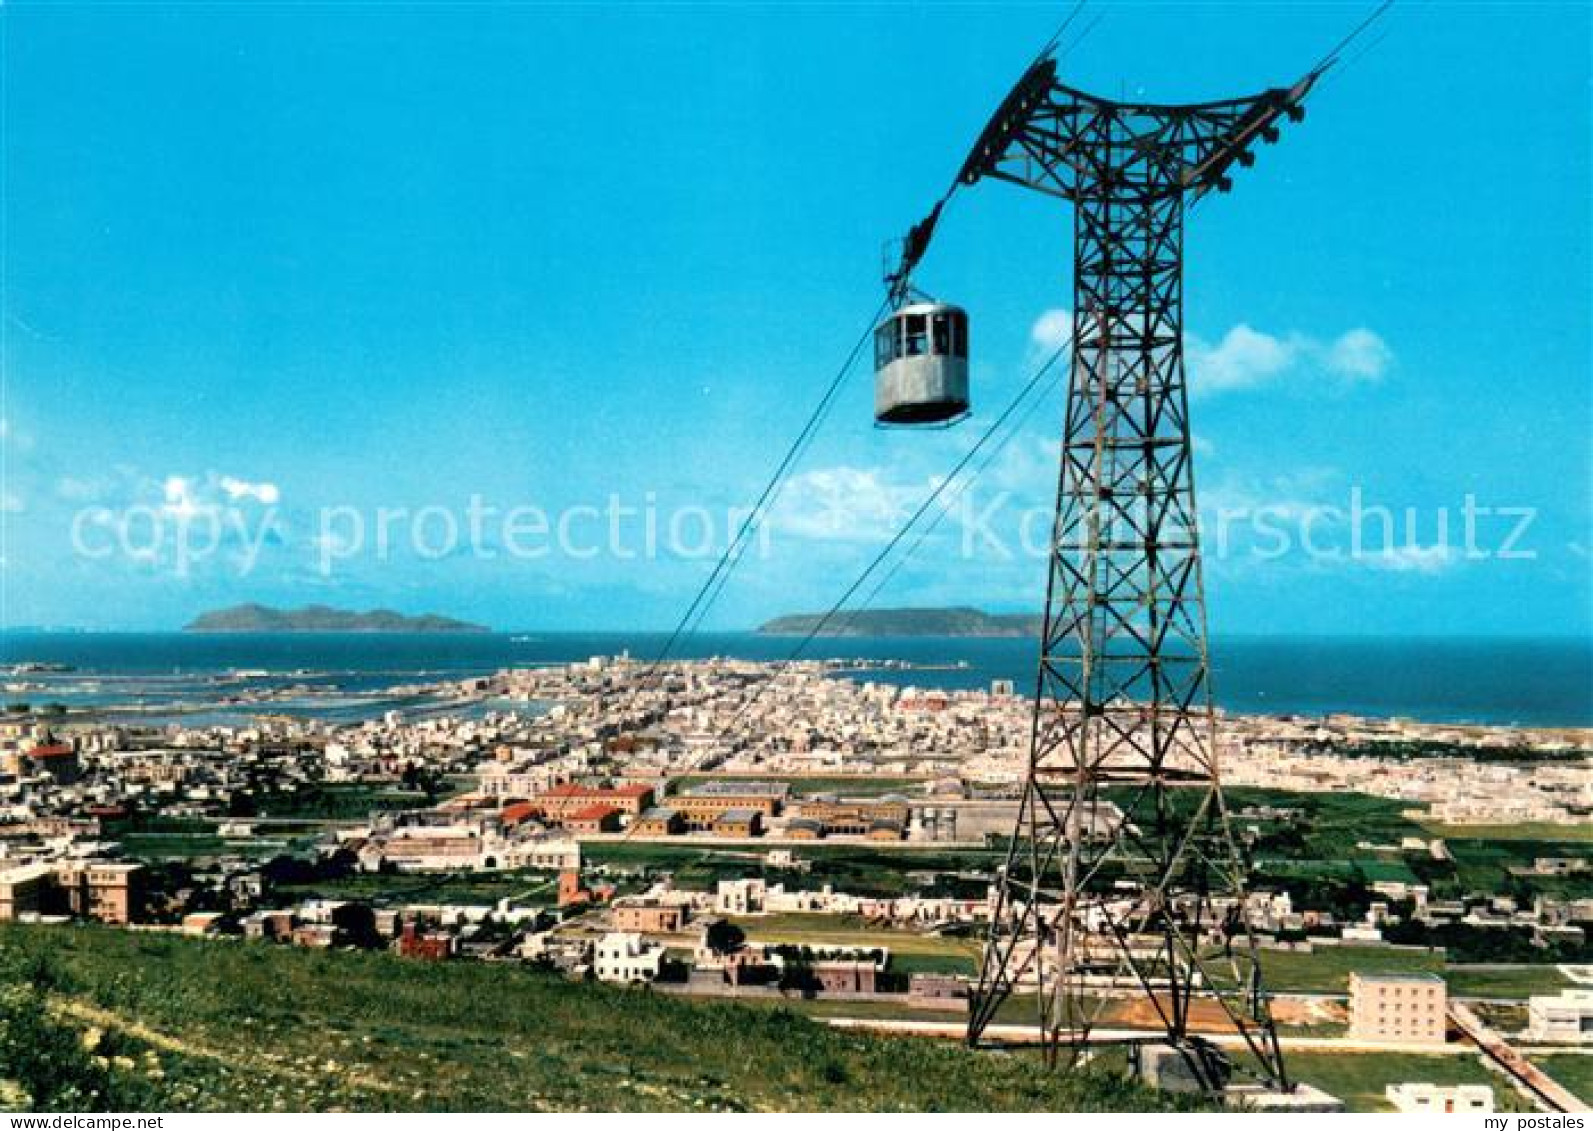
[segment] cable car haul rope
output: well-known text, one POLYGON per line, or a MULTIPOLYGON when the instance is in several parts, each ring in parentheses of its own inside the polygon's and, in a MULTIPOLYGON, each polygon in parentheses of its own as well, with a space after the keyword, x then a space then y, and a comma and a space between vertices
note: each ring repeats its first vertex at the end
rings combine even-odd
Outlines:
MULTIPOLYGON (((1086 4, 1078 1, 992 116, 944 193, 900 242, 900 256, 885 276, 886 295, 822 392, 821 397, 765 483, 754 504, 640 680, 637 689, 649 688, 682 641, 694 635, 726 586, 758 527, 765 521, 794 470, 827 418, 847 377, 873 337, 875 376, 874 414, 877 424, 892 427, 947 427, 967 418, 971 409, 968 368, 970 351, 969 320, 963 308, 933 300, 914 287, 913 274, 928 250, 946 208, 957 190, 986 176, 1001 147, 996 134, 1008 140, 1030 114, 1040 111, 1055 80, 1057 54, 1076 48, 1101 20, 1097 15, 1064 50, 1059 44, 1086 4)), ((848 587, 782 665, 781 671, 798 657, 918 523, 1019 408, 1070 347, 1071 336, 1040 367, 883 548, 848 587)), ((1384 0, 1326 54, 1294 89, 1283 93, 1293 118, 1320 76, 1336 65, 1341 72, 1367 52, 1345 59, 1346 49, 1389 10, 1393 0, 1384 0)), ((870 604, 944 516, 943 507, 853 614, 870 604)), ((1037 399, 962 483, 958 494, 966 492, 1039 404, 1037 399)), ((1196 194, 1191 209, 1206 198, 1196 194)))

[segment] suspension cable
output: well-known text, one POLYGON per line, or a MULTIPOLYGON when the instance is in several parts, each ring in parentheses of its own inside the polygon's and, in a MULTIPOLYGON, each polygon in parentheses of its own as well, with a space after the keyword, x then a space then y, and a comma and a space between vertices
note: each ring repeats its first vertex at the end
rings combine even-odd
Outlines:
POLYGON ((773 675, 763 682, 732 718, 722 733, 729 734, 769 687, 774 685, 823 631, 842 608, 939 499, 946 489, 983 449, 1013 415, 1020 405, 1041 382, 1067 350, 1072 340, 1070 335, 1033 374, 1014 398, 922 502, 913 514, 819 619, 779 665, 773 675))
POLYGON ((711 572, 701 585, 665 643, 642 676, 640 686, 647 687, 700 610, 704 616, 711 601, 708 595, 723 574, 726 578, 740 557, 736 549, 749 534, 754 524, 778 494, 788 474, 827 416, 845 379, 869 340, 878 321, 888 305, 883 301, 854 343, 827 386, 821 398, 769 478, 752 509, 747 514, 711 572))
POLYGON ((1008 445, 1022 433, 1023 428, 1062 377, 1065 371, 1058 370, 1038 388, 1038 394, 1014 421, 1006 434, 964 480, 954 497, 938 510, 916 539, 870 590, 861 603, 854 607, 836 631, 836 635, 844 635, 860 613, 872 607, 884 589, 908 561, 912 559, 938 527, 953 506, 967 495, 977 481, 985 474, 1008 445))
MULTIPOLYGON (((745 552, 746 538, 778 497, 791 468, 806 450, 834 403, 838 390, 892 299, 887 297, 857 340, 800 433, 785 454, 754 505, 638 685, 646 688, 680 639, 696 632, 745 552)), ((1035 372, 1021 390, 895 534, 734 715, 720 736, 727 736, 767 690, 783 676, 887 558, 1044 379, 1073 342, 1071 333, 1035 372)), ((1324 55, 1311 73, 1320 74, 1338 63, 1347 49, 1392 8, 1395 0, 1384 0, 1324 55)), ((900 569, 913 556, 944 517, 947 508, 942 508, 842 625, 850 625, 860 611, 868 607, 900 569)), ((1043 395, 1029 404, 1009 432, 963 482, 954 498, 961 498, 990 466, 1044 399, 1043 395)), ((1039 58, 1052 51, 1085 6, 1086 0, 1079 0, 1040 52, 1039 58)), ((928 222, 930 228, 958 187, 955 181, 935 205, 928 222)), ((1381 35, 1345 62, 1346 67, 1367 55, 1383 39, 1381 35)), ((1093 31, 1103 17, 1099 14, 1075 37, 1074 48, 1093 31)), ((1191 205, 1191 212, 1201 203, 1201 197, 1191 205)))

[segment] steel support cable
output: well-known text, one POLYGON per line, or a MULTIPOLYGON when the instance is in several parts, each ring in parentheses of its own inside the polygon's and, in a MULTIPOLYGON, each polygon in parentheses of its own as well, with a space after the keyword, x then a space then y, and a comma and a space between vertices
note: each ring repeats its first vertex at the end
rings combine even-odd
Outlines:
MULTIPOLYGON (((989 468, 997 457, 1016 436, 1044 399, 1045 395, 1059 378, 1060 374, 1047 382, 1045 392, 1028 406, 1007 434, 965 481, 947 507, 940 510, 905 553, 899 558, 840 627, 841 633, 855 621, 857 615, 871 606, 885 587, 917 552, 943 519, 950 506, 963 497, 972 486, 989 468)), ((1035 62, 1057 50, 1059 43, 1069 27, 1085 8, 1087 0, 1079 0, 1035 57, 1035 62)), ((1106 13, 1098 13, 1063 50, 1064 54, 1077 48, 1101 22, 1106 13)), ((1066 350, 1073 339, 1071 333, 1058 349, 1066 350)))
MULTIPOLYGON (((711 575, 706 584, 707 588, 694 617, 688 609, 688 622, 680 635, 687 640, 693 637, 701 628, 703 622, 724 591, 759 530, 764 528, 790 479, 788 475, 775 484, 773 489, 747 517, 737 538, 727 549, 728 560, 718 572, 717 580, 711 575)), ((792 463, 793 467, 800 462, 810 447, 817 434, 816 428, 805 438, 799 437, 792 463)))
POLYGON ((773 675, 764 681, 730 721, 723 734, 730 733, 766 690, 776 683, 829 624, 835 616, 939 499, 946 489, 986 446, 1051 370, 1069 347, 1071 338, 1056 349, 1037 370, 1014 398, 923 501, 915 511, 779 665, 773 675))
MULTIPOLYGON (((835 392, 866 340, 865 332, 802 433, 797 438, 723 555, 644 676, 643 686, 650 682, 660 665, 666 661, 680 637, 695 634, 744 554, 746 538, 778 497, 787 471, 799 459, 833 401, 835 392)), ((1395 0, 1385 0, 1324 55, 1313 70, 1317 74, 1336 64, 1346 50, 1391 8, 1395 0)), ((1058 43, 1085 7, 1086 0, 1078 1, 1038 54, 1040 58, 1056 49, 1058 43)), ((925 249, 940 213, 960 185, 955 179, 929 213, 928 230, 923 232, 922 239, 925 249)), ((912 554, 943 516, 944 510, 864 602, 864 608, 912 554)), ((1081 32, 1071 47, 1075 47, 1097 27, 1104 14, 1096 16, 1081 32)), ((903 282, 919 256, 914 254, 910 265, 904 256, 903 282)), ((1375 45, 1375 41, 1349 62, 1355 62, 1375 45)), ((871 326, 886 309, 883 305, 871 321, 871 326)), ((975 479, 988 467, 988 460, 975 473, 975 479)), ((996 449, 997 453, 1010 441, 1011 435, 996 449)))
MULTIPOLYGON (((1077 0, 1070 11, 1037 54, 1032 62, 1037 62, 1045 57, 1057 48, 1059 42, 1070 26, 1081 13, 1086 6, 1088 0, 1077 0)), ((1099 22, 1101 16, 1097 15, 1090 27, 1099 22)), ((1084 34, 1089 34, 1087 28, 1084 34)))
MULTIPOLYGON (((958 462, 946 478, 942 480, 903 526, 782 662, 773 675, 758 686, 749 700, 741 707, 721 734, 722 738, 730 734, 741 720, 760 699, 765 691, 779 680, 868 578, 890 554, 905 536, 935 503, 946 489, 1029 396, 1070 346, 1072 339, 1071 334, 1046 361, 973 446, 958 462)), ((1345 37, 1324 59, 1318 66, 1317 73, 1333 64, 1346 48, 1392 6, 1393 0, 1384 0, 1383 4, 1345 37)), ((1021 429, 1022 425, 1043 400, 1041 396, 1031 403, 1006 437, 979 466, 973 475, 964 481, 959 495, 969 489, 974 481, 989 467, 995 456, 1021 429)), ((864 606, 875 597, 885 583, 917 549, 929 532, 945 513, 943 509, 886 576, 871 592, 864 606)), ((1068 24, 1083 6, 1083 0, 1078 4, 1041 54, 1051 49, 1068 24)), ((940 200, 931 214, 931 223, 955 190, 955 183, 940 200)), ((715 582, 711 577, 693 603, 694 609, 705 593, 715 582)), ((683 769, 682 773, 690 773, 701 765, 706 755, 683 769)), ((1089 34, 1100 20, 1099 16, 1080 34, 1080 40, 1089 34)), ((799 446, 802 442, 799 436, 799 445, 793 445, 793 453, 788 453, 788 459, 794 461, 800 454, 799 446)), ((622 841, 629 841, 635 834, 637 824, 633 822, 622 841)), ((647 674, 651 675, 663 658, 662 654, 647 674)), ((1201 197, 1189 206, 1190 213, 1200 204, 1201 197)), ((847 370, 855 358, 856 348, 853 357, 848 359, 847 370)), ((720 580, 717 587, 722 591, 725 581, 720 580)), ((683 620, 683 624, 690 619, 691 609, 683 620)), ((681 633, 678 628, 671 641, 681 633)), ((721 569, 716 567, 715 574, 722 573, 721 569)), ((885 313, 883 305, 879 314, 885 313)), ((1365 54, 1364 49, 1356 58, 1365 54)))
MULTIPOLYGON (((800 458, 816 427, 799 436, 730 544, 643 677, 642 685, 647 686, 681 637, 693 637, 723 591, 745 552, 748 536, 767 514, 783 489, 783 472, 800 458)), ((903 259, 890 282, 890 295, 870 323, 876 323, 887 307, 904 298, 910 289, 910 273, 926 250, 942 211, 962 184, 956 175, 922 222, 914 227, 904 243, 903 259)), ((1058 49, 1059 43, 1086 6, 1088 0, 1078 0, 1036 56, 1037 60, 1058 49)), ((821 422, 841 378, 867 339, 865 333, 815 413, 821 422)), ((1076 49, 1105 16, 1100 13, 1074 39, 1065 50, 1076 49)))
MULTIPOLYGON (((680 637, 693 635, 727 583, 732 572, 743 556, 755 523, 768 512, 778 498, 791 469, 806 451, 830 410, 842 385, 890 304, 889 297, 879 306, 843 361, 805 425, 788 449, 707 579, 703 583, 662 649, 631 688, 629 694, 633 698, 649 687, 680 637)), ((633 820, 620 843, 628 842, 634 837, 640 821, 633 820)), ((704 760, 700 758, 681 772, 689 773, 704 760)))
MULTIPOLYGON (((886 277, 889 304, 894 308, 905 304, 913 293, 912 274, 928 249, 944 208, 963 184, 963 167, 959 167, 948 186, 923 219, 912 227, 902 242, 902 249, 898 265, 886 277)), ((1058 50, 1059 42, 1084 8, 1087 0, 1077 0, 1070 12, 1034 57, 1031 67, 1058 50)), ((1102 16, 1098 15, 1074 40, 1065 50, 1075 49, 1100 22, 1102 16)))
MULTIPOLYGON (((763 528, 778 502, 789 479, 789 477, 774 488, 760 514, 749 515, 749 523, 744 523, 747 535, 728 548, 731 552, 729 561, 716 580, 709 578, 710 588, 691 622, 686 625, 683 636, 689 639, 701 629, 702 623, 727 586, 734 572, 754 540, 752 535, 763 528)), ((793 464, 800 462, 817 434, 816 430, 804 440, 800 439, 793 464)), ((878 314, 885 312, 883 306, 878 314)))
MULTIPOLYGON (((729 566, 722 573, 696 615, 695 619, 686 629, 685 636, 689 639, 698 633, 711 608, 716 604, 748 549, 755 542, 755 536, 749 535, 741 544, 729 566)), ((765 522, 769 518, 783 491, 783 486, 772 497, 768 506, 765 510, 765 522)), ((758 524, 758 533, 767 528, 763 521, 758 524)))
POLYGON ((1351 36, 1347 37, 1342 47, 1338 48, 1330 64, 1324 64, 1332 67, 1315 86, 1309 94, 1317 94, 1339 79, 1352 67, 1358 64, 1387 38, 1392 29, 1386 27, 1377 35, 1364 43, 1352 54, 1345 56, 1344 52, 1351 41, 1372 27, 1374 22, 1387 12, 1394 0, 1386 0, 1351 36))
POLYGON ((755 522, 778 493, 786 477, 828 414, 845 379, 858 359, 888 304, 883 301, 849 351, 798 435, 788 448, 764 487, 752 509, 745 517, 708 577, 702 584, 660 651, 652 661, 639 682, 641 688, 648 686, 675 647, 700 608, 706 613, 704 602, 720 577, 733 567, 732 558, 739 558, 735 551, 751 531, 755 522))
MULTIPOLYGON (((827 622, 862 585, 921 518, 925 515, 944 491, 1040 385, 1071 345, 1071 333, 1034 373, 1020 391, 919 507, 863 572, 859 575, 815 627, 781 663, 773 675, 759 685, 749 700, 741 706, 720 734, 721 739, 730 734, 745 715, 794 663, 817 636, 827 622)), ((671 775, 677 777, 692 773, 711 755, 711 750, 671 775)), ((1043 397, 1033 400, 1024 414, 1024 420, 1043 401, 1043 397)), ((635 834, 637 823, 633 822, 620 843, 628 842, 635 834)), ((1021 418, 1003 444, 1010 440, 1022 423, 1021 418)))
MULTIPOLYGON (((1022 431, 1023 427, 1045 401, 1046 397, 1066 371, 1057 371, 1039 388, 1036 396, 1013 422, 1007 433, 963 481, 957 492, 920 532, 918 537, 895 562, 839 627, 838 634, 843 635, 860 613, 871 607, 884 589, 908 561, 912 559, 937 528, 952 506, 966 496, 973 486, 991 467, 995 460, 1022 431)), ((1066 349, 1071 342, 1071 335, 1059 348, 1066 349)))
POLYGON ((1380 4, 1326 53, 1312 70, 1311 74, 1320 74, 1335 64, 1350 45, 1383 16, 1393 6, 1394 0, 1383 0, 1380 4))
MULTIPOLYGON (((900 555, 891 568, 870 591, 861 604, 839 628, 842 633, 855 619, 857 614, 870 607, 889 582, 917 552, 943 519, 949 507, 965 495, 977 480, 985 474, 998 456, 1021 431, 1023 426, 1040 406, 1051 389, 1066 373, 1059 372, 1046 382, 1044 390, 1021 414, 1007 434, 965 480, 954 498, 935 517, 904 554, 900 555)), ((1186 217, 1193 214, 1207 197, 1199 197, 1186 209, 1186 217)), ((1074 339, 1071 330, 1058 349, 1067 350, 1074 339)), ((1022 393, 1019 400, 1028 394, 1022 393)))
MULTIPOLYGON (((695 615, 698 626, 721 591, 744 551, 743 543, 755 520, 777 496, 788 471, 805 450, 829 410, 842 382, 896 293, 894 289, 868 323, 805 426, 787 452, 755 504, 662 649, 638 683, 638 690, 646 687, 682 635, 696 633, 696 625, 686 630, 695 615)), ((1043 379, 1072 343, 1071 334, 1034 374, 1019 393, 835 603, 732 718, 722 735, 729 733, 766 691, 790 668, 839 611, 1043 379)), ((1313 73, 1320 73, 1335 63, 1344 50, 1390 9, 1394 0, 1386 0, 1328 52, 1313 73)), ((925 219, 908 237, 922 233, 923 245, 909 265, 904 253, 904 269, 908 274, 926 248, 939 214, 961 184, 956 178, 925 219)), ((1013 429, 961 488, 959 495, 966 492, 1044 399, 1033 401, 1013 429)), ((944 509, 866 599, 864 608, 921 544, 943 515, 944 509)), ((1036 58, 1050 53, 1087 2, 1079 0, 1036 58)), ((1076 48, 1099 25, 1104 13, 1087 24, 1068 49, 1076 48)), ((635 822, 621 840, 628 841, 635 833, 635 822)), ((701 758, 682 772, 689 773, 702 764, 701 758)), ((1355 62, 1375 46, 1375 42, 1356 55, 1355 62)), ((1190 211, 1203 199, 1197 198, 1190 211)))

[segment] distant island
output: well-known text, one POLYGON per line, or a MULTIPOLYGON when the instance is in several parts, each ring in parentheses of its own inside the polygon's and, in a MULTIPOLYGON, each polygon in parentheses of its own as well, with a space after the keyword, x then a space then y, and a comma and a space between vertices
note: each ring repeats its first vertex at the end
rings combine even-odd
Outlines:
MULTIPOLYGON (((864 610, 855 614, 846 612, 836 614, 820 635, 857 637, 896 636, 991 637, 1034 637, 1041 632, 1041 618, 1033 614, 993 614, 969 607, 915 608, 864 610)), ((779 617, 764 623, 756 631, 762 635, 807 635, 821 621, 821 614, 793 614, 779 617)))
POLYGON ((312 605, 296 609, 278 609, 251 603, 203 613, 184 627, 183 631, 201 633, 276 633, 299 632, 396 633, 477 633, 490 631, 484 626, 432 614, 409 616, 388 609, 378 609, 362 612, 312 605))

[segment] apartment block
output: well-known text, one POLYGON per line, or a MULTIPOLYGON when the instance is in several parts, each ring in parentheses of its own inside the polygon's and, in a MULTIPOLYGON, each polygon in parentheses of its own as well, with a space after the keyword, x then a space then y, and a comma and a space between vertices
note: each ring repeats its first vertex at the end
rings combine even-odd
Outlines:
POLYGON ((1390 1043, 1421 1045, 1439 1045, 1445 1042, 1447 997, 1445 983, 1437 975, 1393 975, 1352 973, 1349 980, 1350 998, 1349 1038, 1390 1043))

